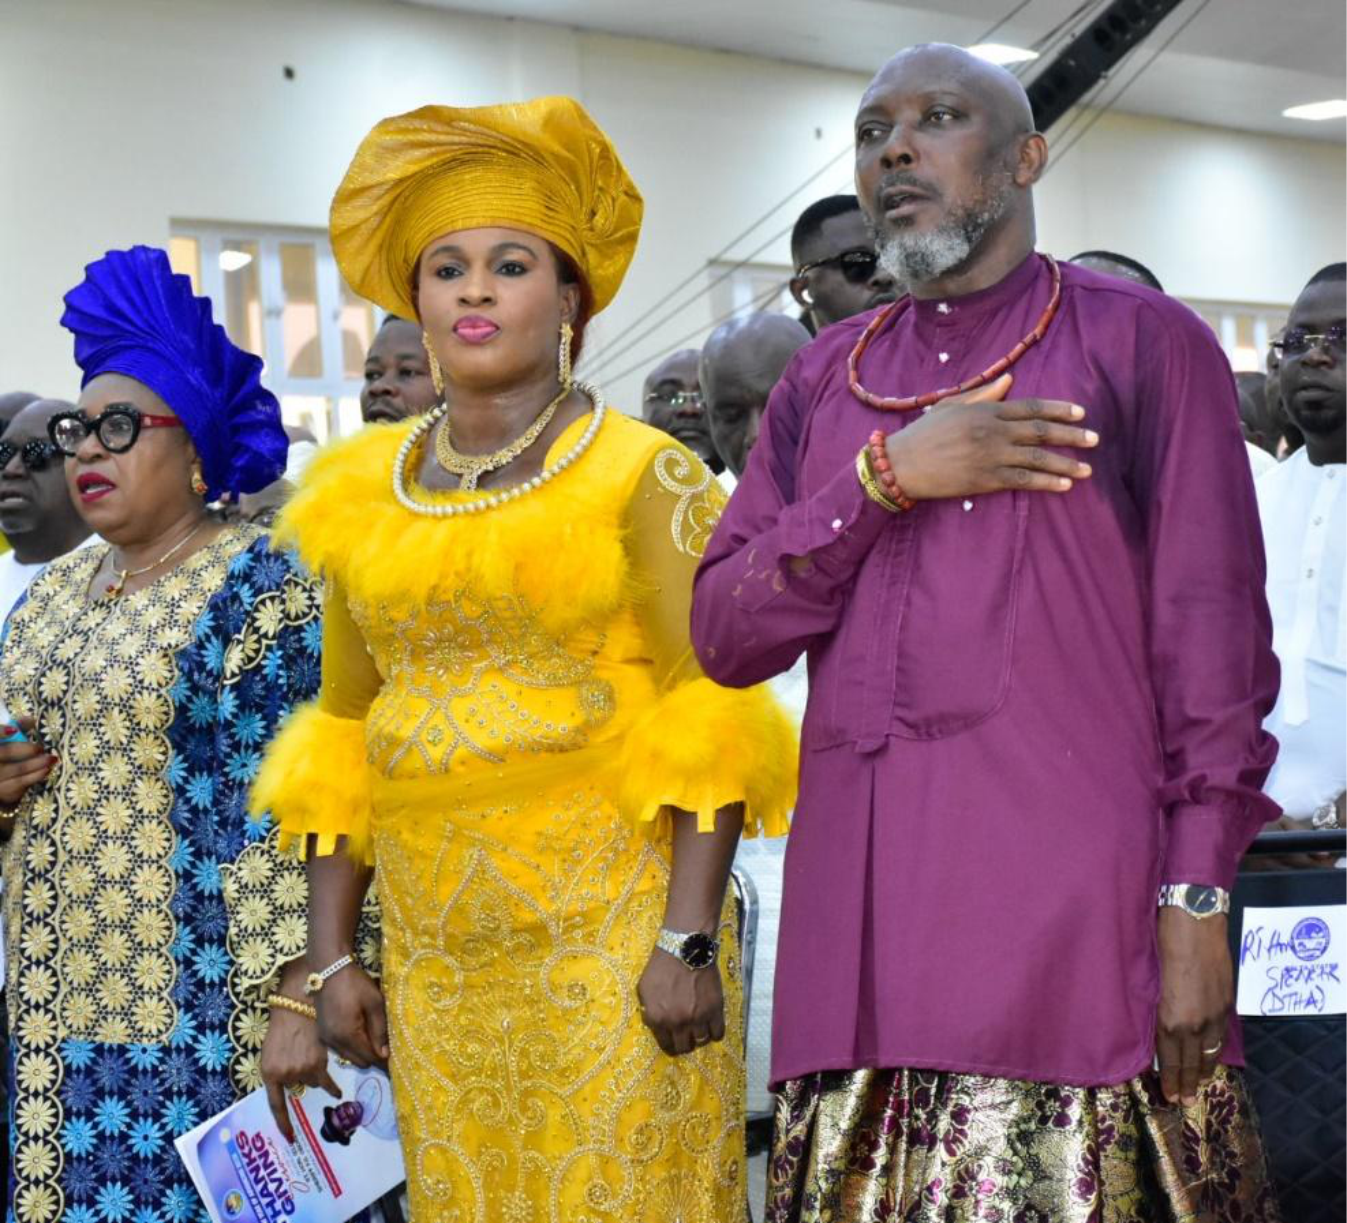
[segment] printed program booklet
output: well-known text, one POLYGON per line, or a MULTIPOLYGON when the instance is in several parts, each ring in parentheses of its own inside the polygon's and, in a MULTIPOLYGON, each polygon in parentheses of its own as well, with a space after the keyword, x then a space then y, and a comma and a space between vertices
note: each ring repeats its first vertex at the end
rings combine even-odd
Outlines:
POLYGON ((338 1101, 322 1089, 310 1088, 288 1100, 297 1142, 292 1146, 277 1128, 262 1088, 175 1140, 179 1152, 214 1223, 343 1223, 406 1180, 388 1076, 378 1069, 362 1070, 331 1057, 328 1070, 343 1094, 338 1101))

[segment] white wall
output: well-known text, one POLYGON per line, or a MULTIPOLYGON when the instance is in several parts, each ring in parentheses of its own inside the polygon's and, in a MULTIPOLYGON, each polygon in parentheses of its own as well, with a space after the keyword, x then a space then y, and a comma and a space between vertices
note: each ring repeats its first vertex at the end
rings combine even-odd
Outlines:
MULTIPOLYGON (((475 104, 550 92, 575 93, 609 132, 647 198, 647 221, 640 250, 622 296, 592 332, 592 350, 613 400, 635 410, 640 376, 614 377, 711 318, 705 298, 626 354, 602 363, 603 349, 671 288, 846 146, 862 76, 525 23, 444 13, 373 0, 0 0, 0 163, 7 172, 0 213, 0 386, 69 395, 75 386, 68 336, 57 326, 61 294, 79 279, 82 265, 112 246, 166 242, 170 218, 322 227, 331 195, 359 139, 379 117, 429 102, 475 104)), ((1049 175, 1040 192, 1041 244, 1061 254, 1100 245, 1140 257, 1179 295, 1227 301, 1289 302, 1312 270, 1343 255, 1344 157, 1340 147, 1119 115, 1106 117, 1049 175)), ((731 253, 738 258, 789 223, 807 202, 847 183, 846 157, 731 253)), ((756 258, 785 263, 789 254, 783 237, 756 258)))

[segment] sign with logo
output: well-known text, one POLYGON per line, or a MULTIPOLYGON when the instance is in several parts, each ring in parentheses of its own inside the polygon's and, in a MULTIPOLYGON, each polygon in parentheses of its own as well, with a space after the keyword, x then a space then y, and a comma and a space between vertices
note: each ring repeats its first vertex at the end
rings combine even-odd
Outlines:
POLYGON ((1347 1014, 1347 904, 1272 908, 1245 908, 1239 953, 1236 1007, 1239 1015, 1285 1017, 1347 1014))

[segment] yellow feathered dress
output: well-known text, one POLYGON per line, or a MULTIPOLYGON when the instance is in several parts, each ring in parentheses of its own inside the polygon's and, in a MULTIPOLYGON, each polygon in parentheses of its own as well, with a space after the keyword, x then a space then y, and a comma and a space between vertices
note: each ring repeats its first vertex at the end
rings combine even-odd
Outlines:
MULTIPOLYGON (((688 616, 693 574, 724 498, 704 464, 671 438, 611 411, 584 456, 551 483, 487 513, 433 519, 405 510, 392 495, 392 465, 411 424, 372 428, 316 458, 277 531, 328 584, 321 698, 295 715, 272 746, 255 789, 254 806, 273 810, 291 839, 314 833, 321 853, 342 835, 375 866, 383 911, 384 969, 394 1080, 413 1218, 421 1223, 733 1223, 745 1218, 742 1001, 731 905, 721 918, 728 1039, 677 1059, 665 1057, 641 1021, 635 990, 662 921, 671 856, 667 806, 694 811, 707 829, 720 805, 744 802, 748 830, 780 835, 794 798, 795 742, 788 721, 762 689, 724 690, 700 674, 688 642, 688 616)), ((588 416, 555 441, 549 464, 576 443, 588 416)), ((471 494, 420 494, 451 501, 471 494)))

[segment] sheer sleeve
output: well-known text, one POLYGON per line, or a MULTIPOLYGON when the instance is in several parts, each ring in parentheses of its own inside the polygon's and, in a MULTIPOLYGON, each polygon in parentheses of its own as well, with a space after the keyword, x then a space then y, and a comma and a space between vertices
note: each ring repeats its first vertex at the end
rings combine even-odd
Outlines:
POLYGON ((383 680, 368 650, 364 638, 352 617, 344 589, 338 583, 330 582, 325 593, 321 688, 318 699, 321 708, 335 717, 363 721, 372 702, 382 686, 383 680))
POLYGON ((792 723, 765 687, 728 690, 705 676, 691 647, 690 620, 693 578, 725 503, 725 493, 699 458, 670 440, 655 451, 638 477, 629 502, 627 539, 634 584, 640 598, 641 622, 655 673, 658 699, 641 711, 623 745, 621 806, 631 817, 658 830, 671 808, 697 812, 699 830, 710 831, 719 808, 742 802, 745 810, 745 835, 782 835, 794 800, 798 749, 792 723))
POLYGON ((642 470, 629 505, 629 551, 638 589, 643 592, 643 627, 654 662, 657 681, 661 691, 703 675, 690 644, 690 618, 693 578, 728 497, 706 465, 692 453, 672 444, 658 451, 642 470))
POLYGON ((371 792, 365 742, 365 717, 383 682, 349 609, 345 593, 339 585, 330 581, 325 592, 321 684, 317 698, 299 708, 286 722, 268 750, 251 793, 252 810, 271 810, 280 827, 282 848, 313 835, 318 854, 334 853, 338 837, 345 837, 351 855, 369 860, 371 792))

